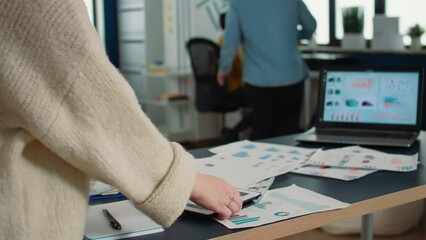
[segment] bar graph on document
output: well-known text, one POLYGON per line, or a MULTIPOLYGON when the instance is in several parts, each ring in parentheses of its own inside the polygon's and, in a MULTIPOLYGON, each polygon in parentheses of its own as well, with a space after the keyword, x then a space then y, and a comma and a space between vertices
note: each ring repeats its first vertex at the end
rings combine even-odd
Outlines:
POLYGON ((253 227, 288 219, 308 214, 342 208, 349 206, 349 204, 340 201, 294 185, 288 187, 270 190, 265 195, 260 202, 241 210, 239 214, 225 220, 215 219, 220 223, 231 229, 253 227))

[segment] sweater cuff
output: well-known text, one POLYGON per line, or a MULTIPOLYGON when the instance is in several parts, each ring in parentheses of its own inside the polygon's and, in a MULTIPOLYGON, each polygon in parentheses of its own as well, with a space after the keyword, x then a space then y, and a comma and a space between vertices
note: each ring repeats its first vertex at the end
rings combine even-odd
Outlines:
POLYGON ((192 155, 188 154, 178 143, 170 143, 173 150, 174 159, 168 172, 161 183, 149 198, 145 202, 134 205, 140 209, 158 223, 165 227, 169 227, 182 213, 188 201, 194 185, 196 177, 195 164, 192 155))

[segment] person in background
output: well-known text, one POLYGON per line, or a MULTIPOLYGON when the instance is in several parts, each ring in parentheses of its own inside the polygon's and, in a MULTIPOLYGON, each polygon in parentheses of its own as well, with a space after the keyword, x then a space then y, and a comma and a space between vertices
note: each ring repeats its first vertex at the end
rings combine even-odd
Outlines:
MULTIPOLYGON (((243 80, 242 76, 243 66, 242 58, 243 60, 243 53, 242 48, 243 47, 239 46, 233 62, 230 71, 226 76, 226 78, 222 78, 219 80, 225 80, 223 81, 217 82, 222 86, 226 86, 228 94, 236 91, 243 92, 242 90, 243 86, 243 80), (224 81, 226 81, 226 85, 225 83, 224 81)), ((221 13, 219 16, 219 22, 222 29, 223 30, 225 29, 226 23, 226 13, 221 13)), ((218 46, 221 48, 223 44, 223 36, 220 36, 217 41, 218 46)), ((243 99, 246 96, 242 96, 243 99)))
POLYGON ((303 80, 307 77, 308 69, 298 50, 299 39, 310 39, 316 28, 316 21, 302 0, 271 0, 267 1, 249 0, 232 0, 228 13, 223 44, 221 48, 218 78, 218 82, 223 82, 232 69, 232 65, 240 44, 242 45, 244 54, 243 59, 244 64, 243 77, 249 102, 253 110, 254 120, 251 139, 255 140, 294 133, 299 131, 301 105, 303 97, 303 80))
POLYGON ((0 0, 0 194, 0 239, 21 240, 43 240, 47 239, 82 240, 87 209, 90 179, 93 178, 116 187, 133 202, 134 206, 165 227, 169 227, 182 212, 189 199, 198 204, 217 213, 220 219, 224 219, 238 212, 243 204, 238 191, 222 179, 197 173, 193 157, 178 144, 170 142, 163 137, 142 111, 131 88, 107 58, 99 38, 89 20, 86 7, 83 1, 69 0, 39 0, 35 1, 13 0, 0 0))
MULTIPOLYGON (((226 101, 234 102, 237 105, 243 107, 248 107, 249 105, 244 89, 243 78, 242 79, 243 63, 242 61, 243 57, 243 53, 242 48, 243 47, 239 46, 233 62, 232 67, 229 73, 223 78, 218 78, 218 84, 223 87, 226 87, 227 94, 226 95, 226 101)), ((225 128, 222 133, 223 142, 226 143, 236 141, 238 141, 240 132, 241 132, 252 125, 252 118, 251 113, 245 113, 245 116, 242 116, 242 120, 231 129, 225 128)), ((226 13, 221 13, 219 16, 219 23, 223 31, 226 25, 226 13)), ((223 38, 224 37, 220 36, 217 41, 218 46, 221 47, 223 43, 223 38)))

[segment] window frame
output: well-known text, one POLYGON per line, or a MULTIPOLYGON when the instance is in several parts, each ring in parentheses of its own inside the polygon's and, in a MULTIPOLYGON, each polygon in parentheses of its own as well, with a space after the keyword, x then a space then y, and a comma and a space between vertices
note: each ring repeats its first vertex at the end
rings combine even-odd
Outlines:
MULTIPOLYGON (((329 2, 329 44, 320 44, 318 45, 329 46, 340 46, 341 44, 341 40, 336 37, 336 0, 328 0, 329 2)), ((380 14, 385 14, 386 6, 386 0, 374 0, 374 13, 375 15, 380 14)), ((371 43, 371 40, 367 40, 367 47, 370 47, 371 43)), ((425 46, 422 47, 425 48, 425 46)))

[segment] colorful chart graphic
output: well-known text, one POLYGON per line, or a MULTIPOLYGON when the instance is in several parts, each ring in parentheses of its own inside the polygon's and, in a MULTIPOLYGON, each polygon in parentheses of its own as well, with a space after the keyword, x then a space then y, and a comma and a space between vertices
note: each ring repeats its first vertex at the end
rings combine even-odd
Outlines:
POLYGON ((323 121, 340 122, 345 121, 361 123, 386 124, 416 124, 418 92, 418 73, 358 72, 328 72, 326 77, 327 81, 325 87, 324 103, 322 117, 323 121), (356 109, 358 112, 357 117, 352 111, 356 109), (384 113, 394 114, 384 116, 384 113), (339 77, 341 82, 336 81, 339 77))
POLYGON ((414 119, 414 117, 409 115, 399 115, 391 113, 388 113, 384 112, 386 113, 377 114, 373 114, 370 116, 374 119, 378 119, 382 120, 385 119, 389 119, 398 121, 414 119))
POLYGON ((387 85, 386 87, 391 90, 400 93, 405 93, 414 94, 414 88, 412 82, 413 81, 407 81, 407 79, 405 78, 391 78, 386 81, 387 85))
POLYGON ((340 77, 332 77, 328 79, 329 82, 336 83, 340 83, 342 81, 340 77))
POLYGON ((340 102, 336 100, 331 100, 333 101, 327 101, 326 105, 330 107, 334 106, 337 107, 340 105, 340 102))
POLYGON ((280 150, 276 148, 272 147, 270 148, 268 148, 264 151, 271 152, 279 152, 280 150))
POLYGON ((336 121, 349 121, 354 122, 359 121, 360 117, 360 113, 358 112, 354 112, 352 113, 341 114, 339 113, 332 113, 331 118, 331 120, 336 121))
POLYGON ((352 79, 352 88, 357 89, 371 89, 372 85, 372 79, 368 78, 356 78, 352 79))
POLYGON ((247 149, 254 149, 257 147, 253 144, 247 144, 249 145, 242 146, 242 148, 247 149))
POLYGON ((270 195, 277 199, 279 199, 282 201, 308 211, 320 211, 326 209, 330 207, 330 205, 323 204, 315 202, 305 201, 287 196, 278 192, 274 192, 270 195))
POLYGON ((296 150, 291 150, 293 151, 289 151, 288 153, 293 154, 302 154, 300 152, 296 150))
POLYGON ((283 216, 287 216, 291 213, 285 212, 275 212, 274 215, 276 216, 285 217, 283 216))
POLYGON ((272 158, 271 157, 271 155, 264 155, 266 156, 262 156, 258 159, 265 160, 272 158))
POLYGON ((356 99, 348 99, 345 101, 345 105, 348 107, 357 107, 359 103, 358 102, 356 99))
POLYGON ((232 217, 231 216, 230 221, 233 223, 237 225, 246 224, 246 223, 258 221, 261 218, 259 217, 255 217, 249 218, 245 215, 239 216, 241 215, 236 215, 232 217))
POLYGON ((369 101, 363 101, 362 104, 363 107, 372 107, 373 105, 373 103, 369 101))
POLYGON ((401 103, 400 102, 397 97, 390 96, 386 96, 384 99, 384 107, 387 108, 391 108, 400 106, 401 103))
POLYGON ((244 158, 245 157, 249 157, 249 154, 246 152, 239 152, 232 155, 235 157, 239 157, 244 158))

